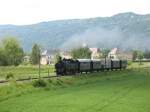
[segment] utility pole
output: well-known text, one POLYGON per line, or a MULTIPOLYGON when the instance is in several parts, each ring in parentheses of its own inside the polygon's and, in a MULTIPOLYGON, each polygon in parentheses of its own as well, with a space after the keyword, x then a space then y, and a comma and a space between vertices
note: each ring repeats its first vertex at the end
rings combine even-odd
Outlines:
POLYGON ((105 69, 106 67, 106 52, 105 54, 105 69))
POLYGON ((49 68, 50 70, 50 56, 48 56, 48 66, 49 64, 48 71, 48 78, 50 74, 49 68))
POLYGON ((41 55, 40 54, 41 52, 39 50, 39 80, 41 77, 41 66, 40 61, 41 55))

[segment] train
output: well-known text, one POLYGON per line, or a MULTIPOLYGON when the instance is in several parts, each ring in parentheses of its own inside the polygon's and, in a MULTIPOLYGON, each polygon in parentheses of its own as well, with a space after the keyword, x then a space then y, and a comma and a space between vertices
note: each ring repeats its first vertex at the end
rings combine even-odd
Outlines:
POLYGON ((126 69, 127 67, 127 60, 111 59, 61 59, 63 60, 59 60, 55 65, 56 74, 57 76, 70 75, 74 75, 78 73, 81 73, 96 72, 110 70, 117 70, 126 69))

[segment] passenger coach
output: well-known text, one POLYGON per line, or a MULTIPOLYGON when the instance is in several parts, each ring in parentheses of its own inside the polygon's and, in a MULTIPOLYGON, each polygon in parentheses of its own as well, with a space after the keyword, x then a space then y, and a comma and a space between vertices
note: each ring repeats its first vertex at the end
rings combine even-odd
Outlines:
POLYGON ((75 60, 71 59, 65 59, 61 60, 57 63, 55 64, 56 74, 59 75, 72 75, 77 73, 81 73, 86 72, 84 73, 98 71, 110 70, 125 69, 127 66, 127 60, 121 60, 117 59, 119 60, 113 59, 93 59, 95 60, 87 59, 79 59, 75 60))

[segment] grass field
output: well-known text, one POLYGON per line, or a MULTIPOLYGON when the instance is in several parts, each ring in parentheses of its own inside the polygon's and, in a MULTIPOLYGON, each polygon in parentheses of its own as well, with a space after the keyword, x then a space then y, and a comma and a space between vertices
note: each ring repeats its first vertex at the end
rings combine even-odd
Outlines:
MULTIPOLYGON (((8 66, 4 67, 6 66, 1 66, 0 69, 0 79, 5 79, 8 73, 9 75, 9 73, 13 74, 14 78, 18 79, 19 78, 25 78, 38 76, 38 66, 30 65, 28 66, 15 66, 17 67, 13 66, 8 66)), ((41 72, 42 76, 48 75, 48 69, 50 73, 53 73, 54 71, 54 66, 50 65, 52 66, 41 66, 41 72)))
POLYGON ((142 62, 141 64, 138 62, 132 62, 132 64, 127 67, 130 68, 150 68, 150 62, 142 62))
POLYGON ((59 78, 60 79, 55 79, 48 81, 47 79, 47 86, 44 88, 34 88, 30 83, 32 82, 25 83, 21 83, 11 82, 10 85, 0 86, 0 112, 149 112, 150 110, 150 70, 142 68, 140 69, 130 69, 122 71, 114 71, 95 73, 90 74, 86 75, 78 76, 71 77, 71 76, 59 78))

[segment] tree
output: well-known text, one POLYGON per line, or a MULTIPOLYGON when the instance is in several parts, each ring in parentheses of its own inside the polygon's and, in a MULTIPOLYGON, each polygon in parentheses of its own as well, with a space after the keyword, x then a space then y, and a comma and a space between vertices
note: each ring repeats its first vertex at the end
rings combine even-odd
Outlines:
POLYGON ((85 48, 80 48, 72 49, 71 53, 72 57, 76 59, 79 58, 91 58, 91 52, 88 47, 83 47, 85 48))
POLYGON ((102 49, 101 51, 102 53, 102 57, 104 58, 109 55, 108 54, 110 51, 110 49, 109 49, 105 48, 107 49, 102 49))
POLYGON ((141 65, 142 63, 141 62, 143 61, 141 61, 144 57, 143 52, 139 51, 138 50, 137 56, 140 63, 141 65))
POLYGON ((1 51, 3 58, 4 56, 3 65, 18 65, 22 62, 23 54, 23 50, 20 45, 19 41, 17 39, 13 37, 8 37, 10 38, 6 38, 2 40, 2 49, 1 51))
POLYGON ((61 57, 59 53, 58 52, 55 56, 55 63, 60 62, 61 61, 61 57))
POLYGON ((1 47, 0 50, 0 66, 4 66, 8 65, 7 63, 6 54, 5 56, 4 51, 1 47))
POLYGON ((135 49, 132 53, 132 57, 133 55, 132 60, 136 60, 138 57, 137 58, 138 54, 138 51, 136 50, 135 49))
POLYGON ((35 44, 34 44, 32 48, 31 57, 32 64, 38 64, 40 60, 40 49, 39 45, 35 44))
POLYGON ((144 53, 144 57, 148 59, 150 59, 150 51, 146 50, 144 53))

